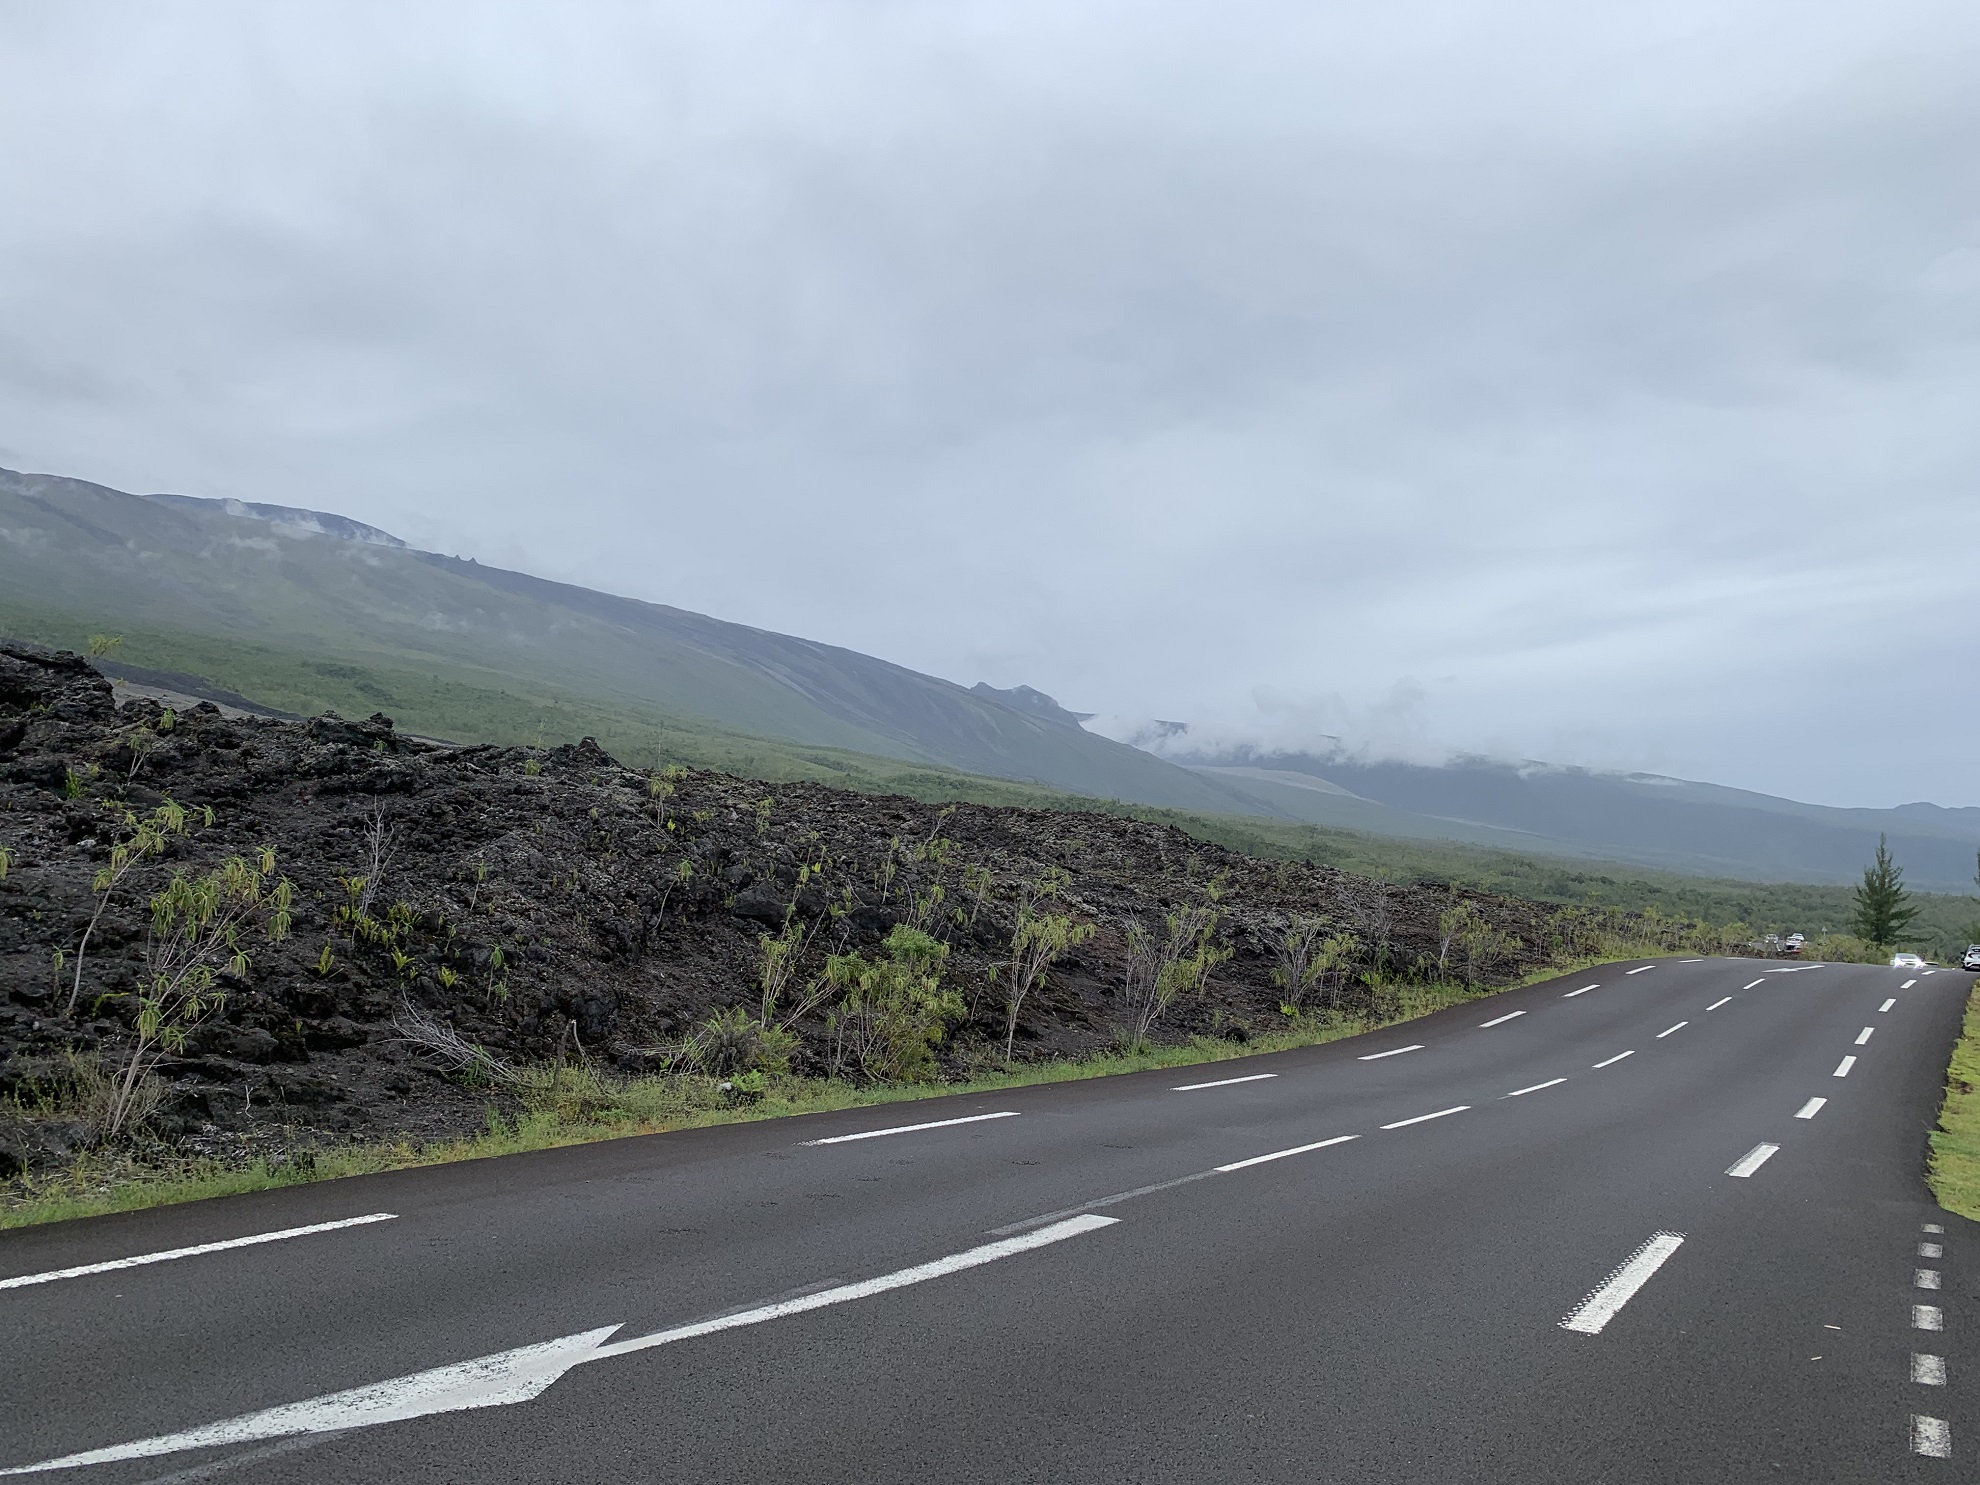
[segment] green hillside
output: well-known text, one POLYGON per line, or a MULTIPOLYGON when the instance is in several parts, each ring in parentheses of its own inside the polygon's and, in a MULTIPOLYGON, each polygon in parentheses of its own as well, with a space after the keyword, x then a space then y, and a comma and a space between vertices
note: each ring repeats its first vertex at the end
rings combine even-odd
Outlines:
POLYGON ((852 651, 421 551, 339 517, 272 507, 131 495, 73 479, 0 472, 0 624, 47 643, 112 629, 126 635, 119 658, 137 666, 212 677, 286 711, 387 709, 411 731, 515 741, 589 731, 640 759, 705 737, 724 759, 764 753, 735 737, 786 739, 782 768, 826 777, 842 765, 812 755, 850 753, 1173 807, 1245 813, 1264 809, 1241 794, 1143 752, 1086 732, 1057 708, 1024 707, 852 651))

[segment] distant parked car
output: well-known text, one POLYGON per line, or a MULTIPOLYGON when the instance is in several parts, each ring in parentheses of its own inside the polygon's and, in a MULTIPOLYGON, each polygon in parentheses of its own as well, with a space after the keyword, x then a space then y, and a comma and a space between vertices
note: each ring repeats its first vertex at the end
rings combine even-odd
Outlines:
POLYGON ((1905 969, 1921 969, 1925 967, 1925 962, 1922 957, 1914 953, 1906 952, 1899 952, 1894 955, 1891 961, 1891 967, 1905 969))
POLYGON ((1980 944, 1969 946, 1965 951, 1962 958, 1962 968, 1969 970, 1980 970, 1980 944))

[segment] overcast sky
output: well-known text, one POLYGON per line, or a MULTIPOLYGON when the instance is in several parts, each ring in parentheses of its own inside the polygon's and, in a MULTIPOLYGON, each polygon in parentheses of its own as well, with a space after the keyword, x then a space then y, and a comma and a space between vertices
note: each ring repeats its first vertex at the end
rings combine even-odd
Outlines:
POLYGON ((1466 4, 848 3, 629 5, 0 4, 0 463, 112 484, 334 509, 436 548, 849 646, 963 682, 1032 683, 1075 708, 1292 746, 1326 733, 1417 757, 1445 748, 1658 771, 1841 804, 1978 803, 1975 691, 1980 685, 1980 11, 1973 0, 1466 4))

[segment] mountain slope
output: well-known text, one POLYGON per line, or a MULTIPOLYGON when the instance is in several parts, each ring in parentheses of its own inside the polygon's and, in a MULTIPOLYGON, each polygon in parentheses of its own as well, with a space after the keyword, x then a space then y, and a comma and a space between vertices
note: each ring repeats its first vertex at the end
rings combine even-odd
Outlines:
MULTIPOLYGON (((436 698, 452 686, 621 707, 751 735, 1045 784, 1083 794, 1193 810, 1267 814, 1267 806, 1137 749, 1086 732, 1046 698, 966 688, 845 649, 404 547, 389 535, 341 517, 243 502, 136 496, 75 479, 0 471, 0 587, 7 621, 30 635, 44 622, 179 636, 293 658, 293 683, 307 693, 309 675, 334 679, 338 664, 431 675, 436 698)), ((408 726, 446 732, 444 701, 434 701, 435 715, 401 718, 408 726)), ((292 711, 313 710, 306 695, 261 698, 292 711)), ((119 657, 163 669, 180 668, 133 648, 119 657)))

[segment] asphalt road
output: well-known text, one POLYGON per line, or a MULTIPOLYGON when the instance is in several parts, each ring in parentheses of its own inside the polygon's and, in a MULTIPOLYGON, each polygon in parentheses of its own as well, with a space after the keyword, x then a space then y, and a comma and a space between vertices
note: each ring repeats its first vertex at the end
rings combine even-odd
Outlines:
POLYGON ((1980 1228, 1934 1206, 1920 1170, 1971 975, 1663 959, 1530 987, 1350 1042, 1205 1067, 614 1142, 17 1232, 0 1237, 0 1467, 84 1457, 46 1477, 98 1481, 1011 1481, 1946 1481, 1972 1478, 1980 1451, 1980 1228), (377 1221, 24 1285, 6 1280, 370 1215, 377 1221), (838 1136, 969 1118, 870 1139, 838 1136))

